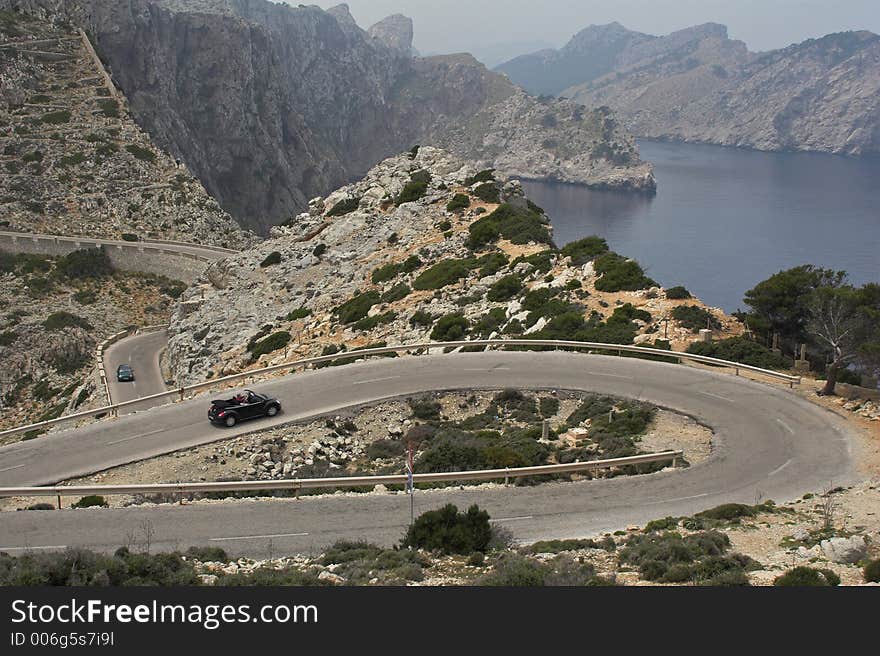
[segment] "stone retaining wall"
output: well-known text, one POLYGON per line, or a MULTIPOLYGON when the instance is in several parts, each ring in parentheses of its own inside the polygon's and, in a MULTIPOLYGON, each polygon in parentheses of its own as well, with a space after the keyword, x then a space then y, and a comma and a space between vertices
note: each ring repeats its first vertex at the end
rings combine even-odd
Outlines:
POLYGON ((39 254, 53 256, 62 256, 76 250, 103 247, 105 248, 113 265, 120 270, 148 273, 165 276, 188 283, 194 282, 201 274, 209 263, 224 256, 219 252, 201 254, 166 248, 160 243, 148 243, 134 242, 130 243, 114 242, 77 237, 63 237, 36 235, 14 235, 7 233, 0 233, 0 249, 10 252, 39 254))

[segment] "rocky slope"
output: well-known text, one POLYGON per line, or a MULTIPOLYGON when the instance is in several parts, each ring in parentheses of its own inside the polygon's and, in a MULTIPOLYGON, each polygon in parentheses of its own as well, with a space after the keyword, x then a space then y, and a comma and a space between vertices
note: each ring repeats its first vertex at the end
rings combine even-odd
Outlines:
POLYGON ((161 325, 167 322, 176 299, 184 289, 184 284, 154 276, 114 271, 108 261, 93 250, 88 257, 82 251, 62 258, 0 252, 0 281, 5 292, 0 304, 0 359, 4 363, 0 378, 0 429, 52 418, 77 410, 107 404, 96 374, 95 348, 99 342, 131 326, 161 325))
POLYGON ((498 68, 534 93, 556 93, 593 107, 606 105, 620 114, 627 128, 639 136, 710 143, 767 150, 805 150, 860 155, 880 152, 880 36, 865 31, 833 34, 766 53, 750 53, 742 42, 729 39, 723 25, 704 25, 657 37, 632 32, 614 24, 587 28, 560 51, 545 51, 513 60, 498 68))
POLYGON ((0 102, 0 212, 2 228, 68 235, 87 235, 119 239, 121 234, 172 239, 243 248, 254 242, 208 194, 186 168, 161 151, 132 120, 125 99, 106 76, 88 41, 74 28, 4 12, 0 16, 0 76, 3 92, 0 102))
MULTIPOLYGON (((175 379, 181 384, 260 365, 319 354, 331 354, 381 342, 400 343, 499 335, 526 335, 652 344, 663 334, 662 320, 678 305, 700 303, 670 299, 630 261, 606 253, 604 241, 596 239, 554 250, 546 215, 523 197, 519 182, 496 182, 490 171, 479 171, 447 152, 426 146, 378 164, 360 181, 310 203, 310 211, 295 218, 290 227, 274 227, 271 238, 253 249, 210 266, 201 282, 188 289, 172 319, 168 360, 175 379), (616 272, 596 274, 594 259, 601 254, 616 272), (619 274, 628 277, 625 292, 608 283, 619 274)), ((683 348, 697 336, 672 320, 668 334, 674 348, 683 348)), ((721 333, 736 334, 739 324, 713 309, 721 333)))
POLYGON ((653 190, 655 185, 650 165, 640 162, 632 138, 604 116, 582 111, 569 102, 538 103, 470 57, 413 58, 410 53, 411 25, 402 17, 387 19, 366 32, 357 26, 344 4, 327 11, 311 6, 294 7, 257 0, 134 0, 122 4, 91 0, 0 0, 0 8, 12 8, 82 25, 92 34, 98 51, 129 100, 133 114, 159 145, 187 164, 217 201, 243 224, 264 231, 305 208, 308 199, 363 175, 375 162, 418 143, 446 146, 461 156, 483 160, 502 171, 601 186, 653 190))

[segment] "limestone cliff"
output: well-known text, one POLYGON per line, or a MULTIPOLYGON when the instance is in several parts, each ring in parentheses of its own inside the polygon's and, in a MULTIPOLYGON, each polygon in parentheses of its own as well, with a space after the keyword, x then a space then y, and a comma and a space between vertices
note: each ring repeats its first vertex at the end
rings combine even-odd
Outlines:
POLYGON ((607 106, 619 114, 628 129, 643 137, 712 143, 768 150, 810 150, 855 155, 880 153, 880 36, 865 31, 834 34, 765 53, 750 53, 742 42, 729 39, 725 27, 711 24, 683 30, 664 37, 645 35, 614 25, 588 27, 560 51, 544 51, 510 61, 498 69, 534 93, 556 93, 591 106, 607 106))
POLYGON ((257 0, 133 0, 123 3, 95 0, 0 0, 0 8, 12 8, 84 26, 129 102, 133 114, 155 141, 189 166, 219 204, 243 224, 264 231, 303 209, 308 198, 326 192, 359 176, 384 157, 419 143, 444 145, 467 157, 476 156, 504 172, 590 184, 652 191, 655 185, 650 166, 641 162, 631 138, 617 124, 566 103, 541 104, 469 57, 414 59, 404 46, 410 38, 401 18, 388 19, 373 28, 373 36, 357 27, 344 4, 327 11, 309 5, 296 7, 257 0))

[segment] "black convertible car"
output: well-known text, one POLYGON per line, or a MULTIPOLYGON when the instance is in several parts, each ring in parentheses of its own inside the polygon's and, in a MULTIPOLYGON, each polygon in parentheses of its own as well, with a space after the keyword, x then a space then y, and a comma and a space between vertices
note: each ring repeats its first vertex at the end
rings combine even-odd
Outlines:
POLYGON ((209 420, 213 423, 232 427, 241 421, 264 416, 274 417, 280 410, 281 406, 279 400, 246 390, 229 399, 223 400, 213 400, 208 413, 209 420))

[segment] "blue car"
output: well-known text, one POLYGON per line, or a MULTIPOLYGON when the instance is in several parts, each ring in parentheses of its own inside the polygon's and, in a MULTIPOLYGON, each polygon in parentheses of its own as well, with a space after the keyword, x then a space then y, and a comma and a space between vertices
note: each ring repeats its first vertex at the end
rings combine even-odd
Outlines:
POLYGON ((130 365, 126 364, 120 364, 117 369, 117 382, 133 382, 135 379, 134 373, 130 365))

